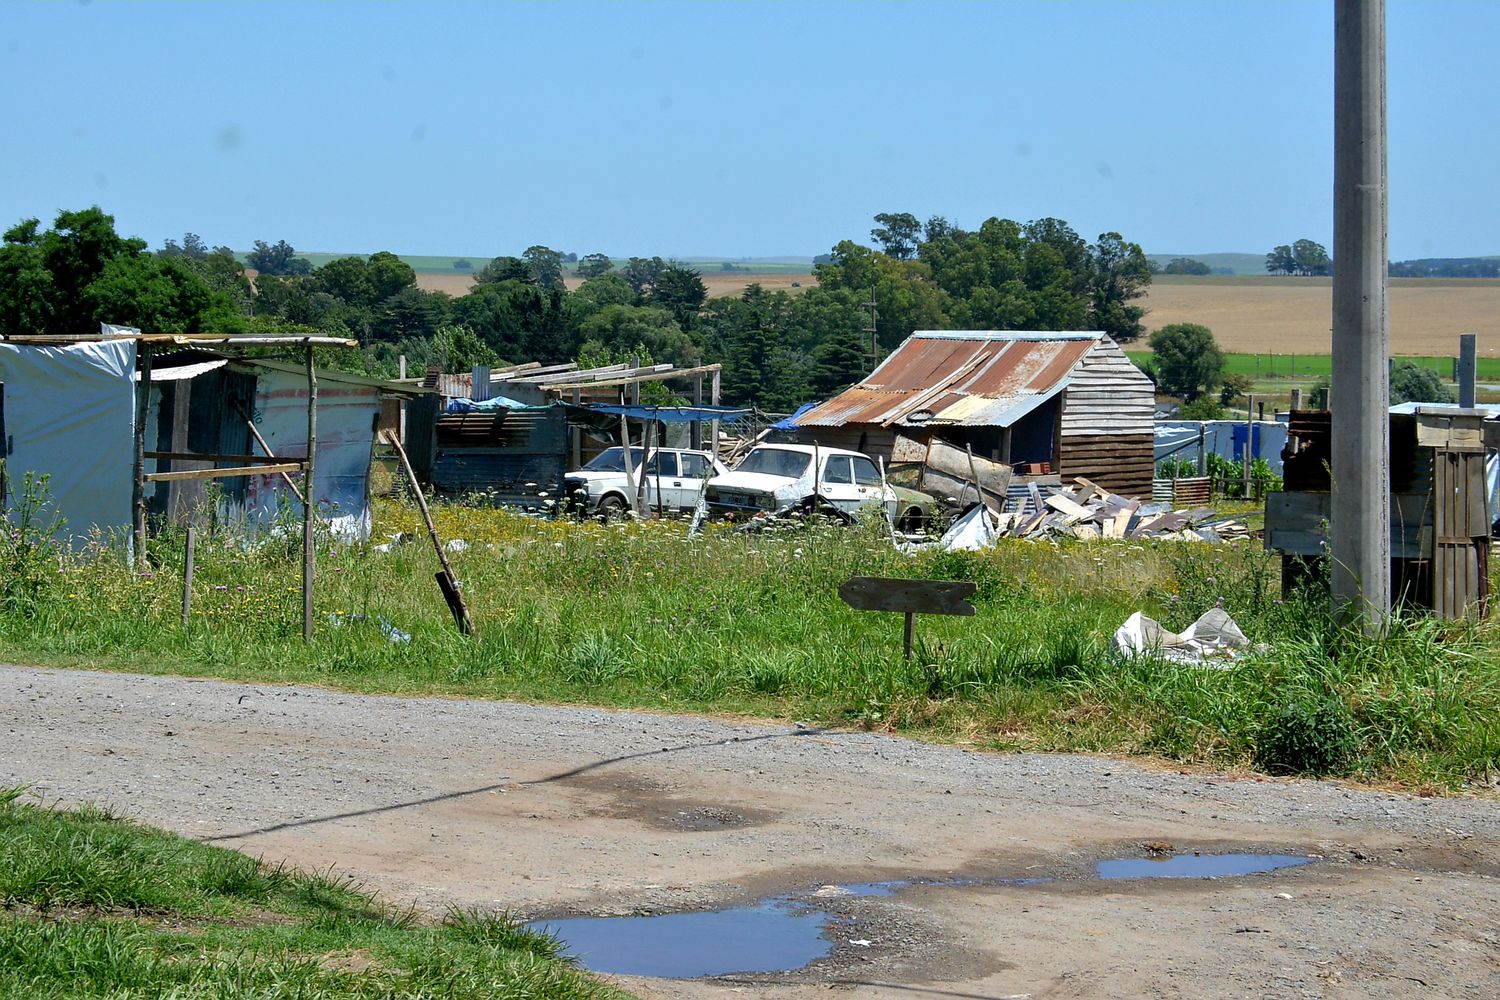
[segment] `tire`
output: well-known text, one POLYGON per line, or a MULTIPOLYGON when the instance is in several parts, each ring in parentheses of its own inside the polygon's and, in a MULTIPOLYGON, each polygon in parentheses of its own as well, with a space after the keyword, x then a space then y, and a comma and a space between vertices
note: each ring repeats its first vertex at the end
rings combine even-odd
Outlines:
POLYGON ((601 499, 597 508, 597 516, 606 521, 616 520, 624 516, 626 509, 625 500, 617 494, 609 494, 601 499))
POLYGON ((925 531, 926 518, 919 507, 911 507, 902 512, 896 523, 897 530, 906 534, 916 534, 925 531))

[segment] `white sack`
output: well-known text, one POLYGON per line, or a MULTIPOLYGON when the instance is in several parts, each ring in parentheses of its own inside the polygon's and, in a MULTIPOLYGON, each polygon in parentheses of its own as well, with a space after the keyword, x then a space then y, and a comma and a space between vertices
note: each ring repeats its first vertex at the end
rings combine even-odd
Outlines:
POLYGON ((1211 658, 1233 659, 1236 653, 1249 647, 1249 642, 1230 615, 1221 608, 1209 610, 1182 633, 1173 633, 1156 621, 1138 612, 1133 613, 1114 634, 1113 649, 1117 654, 1126 656, 1153 655, 1176 662, 1202 664, 1211 658))

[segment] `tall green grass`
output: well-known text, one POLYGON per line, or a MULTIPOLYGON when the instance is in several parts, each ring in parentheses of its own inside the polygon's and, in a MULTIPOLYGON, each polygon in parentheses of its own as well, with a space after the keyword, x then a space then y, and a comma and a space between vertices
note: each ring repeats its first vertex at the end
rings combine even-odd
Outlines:
POLYGON ((550 522, 461 506, 438 507, 441 535, 470 543, 451 557, 477 624, 475 638, 459 636, 432 580, 434 558, 411 508, 385 503, 377 515, 377 540, 401 529, 423 541, 382 551, 324 543, 319 554, 318 618, 312 643, 301 642, 296 541, 284 538, 251 548, 230 534, 200 540, 193 621, 180 626, 182 539, 169 533, 152 542, 153 576, 139 580, 109 546, 69 556, 47 549, 20 602, 0 613, 0 656, 16 660, 336 686, 368 692, 427 693, 755 715, 877 728, 992 748, 1136 752, 1222 767, 1251 767, 1453 787, 1488 779, 1500 765, 1500 649, 1494 626, 1399 618, 1385 641, 1333 638, 1319 594, 1280 597, 1279 562, 1256 546, 1134 541, 1031 543, 1008 539, 987 553, 897 552, 877 528, 800 528, 774 537, 715 530, 691 539, 681 523, 613 524, 550 522), (1137 609, 1179 630, 1214 605, 1229 609, 1259 650, 1216 670, 1114 656, 1109 652, 1111 634, 1137 609), (837 598, 837 586, 854 575, 974 580, 975 618, 918 617, 918 657, 902 659, 901 616, 853 611, 837 598), (1320 732, 1330 719, 1350 735, 1322 749, 1297 729, 1320 732))
POLYGON ((440 923, 418 921, 413 911, 387 906, 347 880, 268 866, 237 852, 203 845, 120 819, 98 809, 50 810, 24 801, 21 789, 0 790, 0 996, 20 998, 171 997, 175 998, 294 997, 300 1000, 417 997, 597 999, 624 997, 560 960, 558 941, 526 930, 502 913, 454 912, 440 923))

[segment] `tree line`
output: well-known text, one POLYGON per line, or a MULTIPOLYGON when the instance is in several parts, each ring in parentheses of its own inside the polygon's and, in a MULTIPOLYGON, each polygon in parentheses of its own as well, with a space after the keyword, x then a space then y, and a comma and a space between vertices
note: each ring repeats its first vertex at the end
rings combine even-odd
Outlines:
POLYGON ((1047 218, 1024 223, 994 217, 969 231, 939 216, 923 221, 908 213, 877 214, 869 243, 842 240, 814 264, 816 284, 795 294, 751 284, 741 294, 710 298, 699 272, 677 261, 635 256, 618 265, 603 252, 576 257, 536 244, 518 256, 496 256, 474 272, 474 288, 460 296, 417 288, 415 270, 390 251, 340 258, 316 268, 285 241, 255 243, 242 265, 233 252, 190 233, 151 252, 144 241, 118 235, 113 218, 97 207, 60 213, 48 230, 31 218, 7 230, 0 248, 0 333, 87 334, 106 321, 156 332, 330 333, 361 340, 360 357, 339 362, 372 373, 393 375, 399 354, 418 369, 432 363, 454 372, 479 364, 530 361, 724 363, 724 402, 778 412, 833 394, 867 374, 875 361, 917 329, 1101 329, 1125 343, 1140 336, 1151 267, 1139 246, 1110 231, 1090 244, 1062 220, 1047 218), (582 282, 567 288, 565 263, 582 282))

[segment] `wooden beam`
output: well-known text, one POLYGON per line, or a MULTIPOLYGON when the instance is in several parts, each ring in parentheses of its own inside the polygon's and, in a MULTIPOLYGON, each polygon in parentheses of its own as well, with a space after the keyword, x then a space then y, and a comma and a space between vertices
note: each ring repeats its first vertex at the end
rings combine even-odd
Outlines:
POLYGON ((182 461, 233 462, 244 464, 284 464, 295 459, 286 456, 279 458, 269 455, 229 455, 208 453, 145 451, 145 458, 150 459, 182 461))
POLYGON ((230 478, 246 476, 303 471, 308 468, 307 463, 297 462, 284 462, 279 464, 162 472, 145 474, 144 478, 145 482, 164 482, 201 479, 230 478))
POLYGON ((425 522, 442 571, 437 576, 440 589, 462 633, 467 636, 473 634, 473 624, 462 595, 459 583, 453 575, 423 493, 402 444, 386 431, 381 433, 395 451, 425 522))
POLYGON ((718 372, 722 366, 718 364, 682 369, 676 369, 658 372, 654 374, 647 373, 624 378, 614 378, 605 380, 573 382, 561 384, 548 384, 543 387, 549 390, 569 390, 577 388, 584 389, 592 387, 610 387, 638 382, 663 381, 705 373, 718 372))

